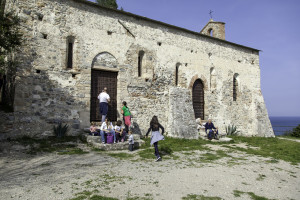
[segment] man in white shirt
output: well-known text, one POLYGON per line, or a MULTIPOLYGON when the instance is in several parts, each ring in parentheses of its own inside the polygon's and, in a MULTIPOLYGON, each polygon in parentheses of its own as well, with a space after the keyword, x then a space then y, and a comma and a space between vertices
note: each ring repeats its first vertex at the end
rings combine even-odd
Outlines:
POLYGON ((102 122, 104 122, 107 115, 108 109, 108 102, 110 101, 110 97, 107 93, 107 88, 105 87, 99 95, 98 98, 100 103, 99 108, 100 106, 100 114, 102 117, 102 122))

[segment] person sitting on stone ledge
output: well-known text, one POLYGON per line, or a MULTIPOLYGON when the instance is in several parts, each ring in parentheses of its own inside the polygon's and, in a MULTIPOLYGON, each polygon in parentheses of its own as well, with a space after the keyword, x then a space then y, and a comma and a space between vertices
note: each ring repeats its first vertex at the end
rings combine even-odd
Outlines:
POLYGON ((205 126, 205 124, 206 123, 202 122, 201 118, 197 118, 196 121, 197 125, 197 129, 199 132, 201 128, 205 128, 204 124, 205 126))
POLYGON ((94 122, 91 122, 90 131, 90 135, 95 136, 99 135, 98 130, 97 132, 97 128, 94 122))
POLYGON ((110 121, 106 118, 104 122, 102 124, 100 128, 100 132, 103 145, 104 143, 105 145, 105 134, 109 134, 109 133, 113 134, 114 139, 114 143, 116 143, 116 140, 115 131, 114 131, 111 123, 108 122, 110 121))
POLYGON ((207 135, 209 140, 214 139, 218 139, 218 129, 213 125, 215 124, 213 124, 211 119, 208 119, 208 121, 205 125, 205 131, 207 135), (209 131, 207 134, 207 130, 209 130, 209 131))
POLYGON ((115 127, 114 126, 116 137, 116 141, 118 142, 122 142, 120 141, 124 142, 125 141, 126 133, 126 132, 122 126, 122 121, 120 120, 118 120, 115 127))

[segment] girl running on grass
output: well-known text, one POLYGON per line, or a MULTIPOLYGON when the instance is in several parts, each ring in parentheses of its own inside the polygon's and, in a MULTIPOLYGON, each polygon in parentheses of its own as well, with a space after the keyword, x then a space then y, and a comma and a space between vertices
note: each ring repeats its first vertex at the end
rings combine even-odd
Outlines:
POLYGON ((147 138, 149 133, 152 130, 151 142, 149 143, 152 145, 154 145, 155 151, 155 156, 157 157, 156 161, 160 161, 161 159, 160 154, 159 156, 158 145, 158 141, 163 140, 164 140, 164 135, 163 137, 164 132, 164 128, 163 127, 158 121, 158 120, 157 116, 153 116, 153 117, 150 123, 150 127, 147 132, 146 135, 147 138), (162 131, 162 133, 159 132, 159 127, 162 131))

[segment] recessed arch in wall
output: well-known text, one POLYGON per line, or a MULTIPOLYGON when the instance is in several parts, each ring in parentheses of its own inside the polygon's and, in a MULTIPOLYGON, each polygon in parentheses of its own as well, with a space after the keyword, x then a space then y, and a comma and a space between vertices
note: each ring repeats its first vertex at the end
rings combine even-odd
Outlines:
POLYGON ((196 120, 198 118, 204 119, 204 85, 201 79, 196 79, 193 85, 192 90, 192 95, 193 107, 196 120))
POLYGON ((212 38, 213 36, 213 32, 215 31, 211 28, 209 29, 208 30, 208 36, 209 34, 212 38))
POLYGON ((143 61, 145 53, 143 50, 140 50, 138 56, 138 77, 141 77, 142 76, 143 68, 143 61))
POLYGON ((92 68, 102 67, 113 68, 117 68, 118 64, 118 62, 115 56, 108 52, 100 52, 102 53, 98 53, 93 59, 92 64, 92 68))
POLYGON ((239 92, 239 74, 235 73, 233 77, 233 101, 237 101, 238 96, 239 92))
POLYGON ((177 64, 176 62, 175 71, 175 85, 178 86, 179 80, 179 69, 181 65, 182 64, 178 62, 177 64))
POLYGON ((117 59, 113 55, 108 52, 101 52, 95 56, 92 62, 91 73, 91 86, 90 119, 92 121, 101 121, 101 117, 99 107, 99 101, 97 97, 102 91, 105 86, 110 97, 110 100, 108 104, 108 108, 109 112, 108 111, 107 117, 109 120, 116 121, 118 116, 117 105, 117 80, 118 72, 117 68, 118 64, 117 59))
POLYGON ((66 68, 68 69, 72 69, 74 65, 74 51, 75 37, 71 35, 70 35, 66 37, 66 68))
POLYGON ((201 79, 202 83, 203 81, 204 90, 208 90, 208 82, 206 78, 202 75, 197 75, 197 74, 192 77, 188 87, 191 91, 192 90, 194 83, 197 79, 201 79))
POLYGON ((216 71, 214 67, 211 67, 210 70, 210 89, 212 90, 216 89, 216 71))

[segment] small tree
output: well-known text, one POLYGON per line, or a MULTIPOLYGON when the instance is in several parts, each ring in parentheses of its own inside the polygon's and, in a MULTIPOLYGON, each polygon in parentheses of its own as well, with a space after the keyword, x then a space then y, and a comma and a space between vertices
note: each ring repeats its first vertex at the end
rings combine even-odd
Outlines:
POLYGON ((118 4, 117 4, 116 0, 97 0, 97 1, 99 5, 111 8, 116 9, 118 8, 118 4))
POLYGON ((0 16, 0 75, 1 79, 0 80, 1 84, 0 90, 3 94, 2 99, 4 104, 12 108, 13 103, 14 91, 14 82, 16 69, 15 68, 16 65, 14 57, 14 52, 17 47, 21 45, 22 39, 22 35, 19 29, 20 21, 19 17, 12 12, 4 13, 4 9, 2 7, 4 4, 1 3, 0 16), (9 83, 6 85, 3 83, 9 83), (5 76, 5 81, 4 79, 5 76), (1 89, 2 86, 2 91, 1 89))
POLYGON ((291 134, 292 137, 296 137, 300 138, 300 124, 295 128, 294 128, 291 134))
POLYGON ((19 30, 20 20, 17 16, 12 13, 14 12, 5 13, 5 14, 1 12, 0 17, 0 64, 1 68, 0 69, 0 73, 2 72, 3 74, 5 66, 7 66, 8 62, 5 58, 14 51, 16 47, 20 46, 22 41, 22 35, 19 30))

